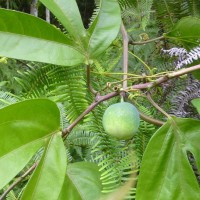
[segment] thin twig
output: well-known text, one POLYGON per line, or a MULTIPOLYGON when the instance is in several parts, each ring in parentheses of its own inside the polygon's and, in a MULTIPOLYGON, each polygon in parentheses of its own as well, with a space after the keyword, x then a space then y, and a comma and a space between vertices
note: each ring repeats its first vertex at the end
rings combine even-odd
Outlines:
POLYGON ((200 70, 200 64, 198 65, 197 65, 183 69, 173 72, 169 73, 168 76, 170 78, 172 78, 184 75, 192 72, 198 70, 200 70))
MULTIPOLYGON (((191 72, 193 71, 200 70, 200 65, 196 65, 185 69, 182 69, 178 71, 169 73, 162 77, 157 79, 153 82, 144 83, 132 86, 132 89, 140 89, 140 90, 144 89, 148 89, 156 86, 173 78, 178 77, 191 72)), ((70 132, 84 117, 86 115, 91 111, 99 104, 104 101, 120 94, 117 92, 113 92, 103 96, 99 95, 97 95, 95 100, 79 117, 67 128, 62 131, 62 137, 68 136, 66 135, 70 133, 70 132)), ((0 200, 3 200, 10 191, 20 182, 29 174, 35 169, 38 164, 39 163, 36 163, 30 168, 20 177, 12 184, 9 187, 2 195, 0 198, 0 200)), ((164 122, 154 119, 142 113, 140 113, 141 118, 146 121, 157 125, 159 126, 163 125, 164 122)), ((128 88, 125 89, 128 90, 128 88)))
POLYGON ((145 114, 140 111, 139 111, 141 119, 143 119, 145 121, 158 126, 162 126, 165 122, 158 120, 149 116, 145 114))
MULTIPOLYGON (((137 85, 132 86, 131 89, 137 89, 141 90, 144 89, 148 89, 156 86, 169 80, 169 79, 184 75, 184 74, 200 69, 200 65, 198 65, 185 69, 180 70, 176 72, 174 72, 167 74, 164 76, 155 80, 156 81, 146 83, 142 83, 137 85)), ((96 100, 80 115, 68 128, 64 129, 62 133, 63 137, 64 137, 71 132, 70 131, 84 118, 85 114, 86 115, 91 111, 100 103, 113 97, 118 95, 120 93, 116 92, 111 92, 113 93, 109 93, 103 96, 97 95, 96 100)), ((124 89, 127 90, 131 88, 129 88, 124 89)), ((148 121, 149 119, 146 118, 148 121)), ((159 121, 158 124, 160 123, 161 124, 159 121)), ((145 120, 145 118, 143 119, 145 120)))
POLYGON ((147 70, 151 73, 151 70, 149 66, 140 58, 130 51, 129 52, 129 53, 141 62, 147 70))
POLYGON ((92 93, 96 95, 97 93, 96 89, 95 91, 91 84, 91 78, 90 65, 87 65, 87 86, 91 92, 92 93))
POLYGON ((197 70, 200 70, 200 65, 196 65, 185 69, 182 69, 178 71, 169 73, 151 82, 144 83, 140 84, 134 85, 130 88, 127 88, 127 90, 130 89, 136 89, 140 90, 145 89, 149 89, 156 86, 161 84, 169 80, 170 79, 184 75, 197 70))
POLYGON ((6 189, 8 190, 5 190, 3 194, 0 196, 0 200, 3 200, 12 189, 20 182, 27 176, 37 167, 38 163, 37 161, 36 163, 35 163, 21 176, 6 189))
POLYGON ((160 36, 160 37, 152 39, 146 41, 140 42, 129 41, 129 44, 134 45, 143 45, 148 43, 155 42, 155 41, 164 39, 164 36, 160 36))
POLYGON ((147 98, 152 105, 159 111, 168 118, 170 118, 170 115, 163 110, 152 98, 149 92, 147 94, 147 98))
POLYGON ((127 81, 128 65, 128 41, 129 41, 127 32, 125 28, 123 23, 122 22, 121 29, 121 30, 123 38, 123 74, 124 72, 123 78, 124 82, 123 83, 123 88, 124 90, 127 86, 127 81))
MULTIPOLYGON (((95 100, 80 116, 70 125, 65 129, 62 132, 62 137, 64 137, 68 135, 71 131, 84 117, 86 115, 92 110, 100 103, 103 101, 107 100, 113 97, 118 95, 118 92, 113 92, 103 96, 97 95, 95 100)), ((21 176, 12 184, 10 186, 2 195, 0 198, 0 200, 3 200, 10 191, 20 182, 29 174, 35 169, 38 163, 36 163, 30 168, 21 176)))
POLYGON ((112 93, 107 94, 103 96, 99 95, 97 95, 95 100, 81 115, 70 125, 65 129, 62 132, 62 136, 64 137, 68 134, 69 134, 72 129, 83 119, 85 115, 86 115, 91 111, 100 103, 103 101, 107 100, 113 97, 118 95, 120 93, 116 92, 112 92, 112 93))

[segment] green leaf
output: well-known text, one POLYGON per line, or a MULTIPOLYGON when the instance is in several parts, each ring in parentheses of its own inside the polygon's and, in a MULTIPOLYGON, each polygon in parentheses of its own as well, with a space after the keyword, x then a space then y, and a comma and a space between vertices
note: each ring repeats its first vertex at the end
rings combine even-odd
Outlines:
POLYGON ((193 105, 197 110, 200 115, 200 98, 195 98, 197 99, 194 99, 191 101, 193 105))
POLYGON ((74 200, 97 200, 100 198, 101 194, 102 187, 100 179, 100 174, 98 170, 98 166, 96 164, 87 162, 79 162, 77 163, 69 164, 67 168, 67 175, 66 175, 64 184, 59 197, 58 200, 67 200, 65 199, 74 200))
POLYGON ((4 56, 12 58, 25 60, 42 62, 60 65, 70 66, 78 64, 84 62, 84 56, 78 51, 76 49, 72 42, 59 30, 45 21, 28 14, 22 13, 15 11, 0 9, 0 47, 0 56, 4 56))
POLYGON ((24 200, 28 200, 26 199, 33 200, 41 200, 46 199, 57 200, 63 185, 65 177, 66 171, 66 152, 61 135, 59 134, 54 134, 50 139, 45 149, 45 151, 40 162, 31 178, 28 183, 23 194, 21 199, 24 200))
POLYGON ((200 161, 199 157, 200 149, 200 121, 192 119, 185 119, 177 118, 173 117, 157 131, 151 139, 144 154, 142 162, 141 169, 139 176, 136 198, 138 200, 144 200, 148 199, 159 200, 171 200, 173 199, 180 200, 199 199, 200 193, 200 188, 197 181, 192 168, 188 160, 187 152, 191 152, 194 156, 199 171, 200 169, 200 161))
POLYGON ((180 20, 174 27, 171 32, 167 33, 165 36, 168 38, 174 39, 180 42, 187 47, 191 48, 194 47, 195 47, 200 44, 200 19, 195 17, 189 16, 190 17, 185 17, 180 20))
MULTIPOLYGON (((192 72, 192 74, 196 80, 197 79, 200 80, 200 70, 195 70, 197 71, 192 72)), ((194 67, 195 63, 195 62, 193 62, 192 64, 194 67)), ((198 62, 198 64, 199 64, 199 63, 198 62)))
POLYGON ((133 186, 134 185, 136 184, 136 180, 134 176, 133 177, 133 178, 129 180, 123 185, 121 186, 117 189, 105 196, 105 195, 100 199, 98 200, 124 200, 128 198, 125 198, 129 195, 128 194, 133 186))
POLYGON ((81 16, 77 5, 76 0, 50 0, 52 1, 46 0, 40 0, 58 19, 63 25, 66 29, 81 45, 82 41, 86 40, 86 36, 87 34, 82 22, 81 16))
POLYGON ((138 4, 138 5, 140 9, 140 13, 141 11, 143 16, 141 18, 141 25, 144 31, 145 31, 145 29, 150 19, 151 9, 153 4, 153 0, 141 0, 138 4))
POLYGON ((36 152, 42 145, 44 145, 48 137, 59 129, 60 121, 60 116, 59 111, 55 103, 49 100, 41 99, 37 99, 33 100, 29 100, 14 104, 13 104, 2 109, 0 109, 0 160, 0 188, 4 187, 15 175, 20 172, 36 152))
POLYGON ((100 10, 96 18, 90 28, 88 32, 90 34, 90 38, 88 46, 88 52, 91 57, 95 57, 97 56, 109 47, 109 46, 116 37, 119 31, 121 23, 121 17, 120 8, 118 3, 117 0, 101 0, 100 9, 100 10))

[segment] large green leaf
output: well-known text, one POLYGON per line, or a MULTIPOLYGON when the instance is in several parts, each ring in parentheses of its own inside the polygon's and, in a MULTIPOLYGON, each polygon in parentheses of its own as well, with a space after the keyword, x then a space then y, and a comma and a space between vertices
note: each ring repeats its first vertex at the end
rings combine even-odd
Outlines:
POLYGON ((200 98, 196 98, 198 99, 194 99, 191 101, 193 105, 197 110, 200 115, 200 98))
POLYGON ((148 145, 143 157, 141 169, 139 176, 136 198, 138 200, 144 200, 148 199, 159 200, 170 200, 174 199, 179 200, 199 199, 200 195, 200 188, 197 181, 192 168, 188 160, 187 152, 191 152, 195 157, 198 170, 200 170, 200 159, 199 155, 200 151, 200 121, 192 119, 185 119, 177 118, 173 117, 154 134, 148 145))
POLYGON ((46 0, 40 0, 45 6, 49 8, 49 9, 58 19, 64 26, 66 29, 79 43, 80 44, 86 40, 87 33, 83 25, 79 10, 77 5, 76 0, 50 0, 52 1, 46 0))
POLYGON ((67 200, 65 199, 74 200, 97 200, 100 198, 101 194, 102 187, 100 179, 100 174, 98 170, 98 166, 96 164, 87 162, 79 162, 77 163, 69 164, 67 168, 67 173, 66 175, 64 184, 59 197, 58 200, 67 200))
POLYGON ((60 122, 60 116, 59 111, 55 103, 49 100, 41 99, 29 100, 11 105, 0 110, 0 170, 0 188, 4 187, 19 171, 21 171, 35 153, 46 141, 50 135, 59 130, 60 122))
POLYGON ((186 46, 187 47, 191 48, 196 46, 200 44, 200 19, 195 17, 190 16, 188 17, 182 18, 174 27, 171 32, 167 33, 165 36, 169 38, 174 39, 180 42, 186 46))
POLYGON ((90 33, 90 38, 88 46, 88 52, 90 56, 91 57, 95 57, 97 56, 105 50, 112 42, 116 37, 119 31, 119 30, 121 23, 121 17, 120 8, 118 3, 117 0, 101 0, 100 9, 100 10, 96 18, 88 31, 89 35, 90 33))
POLYGON ((46 22, 40 19, 28 14, 22 13, 15 11, 0 9, 0 56, 4 56, 19 59, 49 63, 53 64, 69 66, 79 64, 84 62, 84 57, 76 48, 73 44, 63 33, 53 26, 46 22))
POLYGON ((66 152, 61 135, 62 134, 54 134, 49 141, 46 147, 42 158, 39 164, 27 185, 21 199, 24 200, 44 200, 46 199, 57 200, 63 185, 65 179, 66 169, 66 152))

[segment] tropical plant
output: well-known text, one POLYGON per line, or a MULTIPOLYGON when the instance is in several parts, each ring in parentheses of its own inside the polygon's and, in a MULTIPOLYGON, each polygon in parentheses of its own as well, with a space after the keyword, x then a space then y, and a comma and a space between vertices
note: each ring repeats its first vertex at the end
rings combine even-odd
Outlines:
MULTIPOLYGON (((159 5, 153 1, 105 0, 95 1, 97 7, 93 15, 88 30, 84 27, 76 1, 40 0, 56 17, 64 28, 64 32, 44 21, 31 15, 15 11, 0 9, 0 56, 29 61, 25 69, 14 75, 17 87, 22 88, 15 95, 3 88, 0 94, 0 169, 0 187, 3 193, 0 198, 21 199, 84 200, 107 199, 153 199, 157 200, 186 199, 199 199, 200 191, 197 177, 200 169, 199 148, 199 142, 200 124, 198 118, 200 106, 199 73, 200 67, 198 63, 200 38, 199 31, 200 19, 192 16, 183 18, 186 14, 175 15, 170 17, 173 27, 169 26, 169 22, 162 20, 161 16, 173 9, 178 12, 183 7, 173 7, 173 2, 164 1, 166 6, 162 13, 157 11, 159 5), (140 127, 130 140, 118 140, 106 133, 102 125, 103 115, 107 107, 120 101, 121 98, 135 105, 140 113, 140 127), (172 56, 171 60, 166 62, 166 58, 158 55, 161 49, 173 47, 174 43, 180 48, 161 51, 172 56), (157 10, 156 14, 151 15, 152 9, 157 10), (128 33, 132 40, 128 42, 128 33), (119 34, 120 25, 122 34, 119 34), (174 96, 173 106, 171 100, 174 96), (163 105, 163 109, 158 104, 163 105)), ((189 1, 185 1, 183 13, 189 13, 191 5, 189 1)))

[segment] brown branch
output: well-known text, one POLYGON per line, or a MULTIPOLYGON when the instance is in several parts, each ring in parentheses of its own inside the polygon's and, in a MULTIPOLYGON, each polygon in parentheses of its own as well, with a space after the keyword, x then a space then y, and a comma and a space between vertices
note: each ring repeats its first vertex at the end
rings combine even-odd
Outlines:
POLYGON ((164 39, 164 36, 160 36, 160 37, 152 39, 146 41, 140 42, 129 41, 129 44, 134 45, 142 45, 153 42, 155 41, 164 39))
POLYGON ((152 105, 159 111, 168 118, 171 116, 163 110, 152 98, 149 92, 147 94, 147 98, 152 105))
POLYGON ((183 69, 182 69, 178 71, 173 72, 169 74, 168 75, 169 78, 172 78, 184 75, 192 72, 198 70, 200 70, 200 64, 198 65, 197 65, 183 69))
POLYGON ((70 125, 65 129, 62 132, 62 136, 64 137, 68 134, 69 134, 72 129, 83 119, 85 115, 86 115, 91 111, 100 103, 103 101, 107 100, 113 97, 118 95, 120 93, 116 92, 112 92, 112 93, 107 94, 103 96, 97 95, 95 100, 81 115, 70 125))
POLYGON ((152 82, 150 82, 134 85, 130 88, 126 88, 129 89, 137 89, 139 90, 151 88, 161 84, 162 83, 163 83, 169 80, 170 79, 184 75, 197 70, 200 70, 200 65, 195 65, 197 66, 193 66, 185 69, 178 70, 180 71, 172 72, 170 73, 165 75, 165 76, 159 78, 152 82))
POLYGON ((35 163, 21 176, 14 182, 10 185, 6 191, 0 196, 0 200, 6 199, 5 198, 10 191, 20 182, 27 176, 37 167, 38 163, 37 161, 36 163, 35 163))
MULTIPOLYGON (((182 69, 178 71, 170 73, 160 78, 159 78, 153 82, 144 83, 132 86, 131 89, 140 89, 138 90, 144 89, 148 89, 156 86, 173 78, 178 77, 191 72, 193 71, 200 70, 200 65, 196 65, 185 69, 182 69)), ((73 122, 70 126, 62 131, 62 137, 68 136, 66 135, 70 133, 70 132, 84 117, 86 115, 91 111, 99 104, 102 102, 111 98, 118 95, 120 93, 116 92, 112 92, 103 96, 97 94, 95 101, 73 122)), ((30 168, 20 177, 12 184, 10 186, 2 195, 0 198, 0 200, 3 200, 10 191, 29 174, 35 169, 38 163, 36 163, 30 168)), ((140 117, 144 120, 148 122, 156 125, 161 126, 165 123, 163 122, 152 118, 148 116, 141 112, 140 113, 140 117)), ((128 90, 129 88, 125 89, 128 90)))
MULTIPOLYGON (((64 137, 71 132, 71 131, 84 117, 86 115, 91 111, 100 103, 103 101, 107 100, 113 97, 118 95, 120 93, 116 92, 113 92, 103 96, 97 95, 95 100, 80 116, 70 125, 65 129, 62 132, 62 137, 64 137)), ((20 182, 30 173, 35 169, 38 163, 36 163, 30 168, 20 177, 4 192, 0 198, 0 200, 3 200, 10 191, 20 182)))
MULTIPOLYGON (((156 86, 171 79, 176 77, 181 76, 190 72, 200 69, 200 65, 195 65, 197 66, 190 67, 186 69, 178 70, 180 71, 170 73, 160 78, 159 78, 153 82, 143 83, 136 85, 132 86, 131 89, 137 89, 141 90, 144 89, 148 89, 156 86)), ((69 127, 63 130, 62 135, 64 137, 68 134, 69 134, 72 129, 83 119, 85 115, 86 115, 91 111, 100 103, 113 97, 118 95, 120 93, 116 92, 112 92, 103 96, 98 95, 96 96, 96 100, 77 118, 69 127)), ((152 120, 152 117, 151 119, 144 116, 145 115, 140 115, 143 117, 148 121, 146 122, 154 123, 152 120)), ((156 123, 161 125, 162 123, 161 121, 157 121, 156 123)), ((126 90, 127 90, 131 88, 126 88, 126 90)))
MULTIPOLYGON (((170 73, 163 77, 159 78, 153 82, 144 83, 132 86, 131 90, 132 89, 146 89, 154 87, 173 78, 178 77, 196 70, 200 70, 200 65, 198 65, 184 69, 178 70, 180 71, 170 73)), ((62 137, 65 137, 84 117, 86 115, 91 111, 99 104, 102 102, 111 98, 118 95, 120 93, 116 92, 112 92, 103 96, 99 95, 97 95, 95 100, 79 117, 67 128, 62 131, 62 137)), ((3 194, 0 198, 0 200, 3 200, 10 191, 22 180, 30 173, 35 169, 38 163, 36 163, 30 168, 9 187, 3 194)), ((164 124, 164 122, 152 118, 148 116, 141 112, 140 113, 140 117, 144 120, 150 123, 160 126, 164 124)), ((129 88, 125 89, 128 90, 129 88)))
POLYGON ((87 86, 89 89, 91 93, 96 95, 97 93, 97 91, 93 89, 93 87, 91 85, 91 77, 90 73, 91 75, 90 69, 90 65, 87 65, 87 86))
POLYGON ((146 115, 143 113, 139 111, 140 115, 140 118, 144 120, 145 121, 158 126, 162 126, 165 122, 155 119, 147 115, 146 115))
POLYGON ((128 35, 123 23, 122 22, 121 29, 121 30, 123 38, 123 73, 124 73, 123 78, 124 82, 123 80, 123 89, 127 88, 127 81, 128 65, 128 41, 129 43, 128 35))

